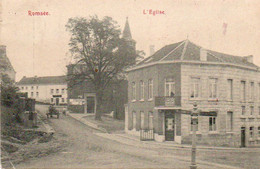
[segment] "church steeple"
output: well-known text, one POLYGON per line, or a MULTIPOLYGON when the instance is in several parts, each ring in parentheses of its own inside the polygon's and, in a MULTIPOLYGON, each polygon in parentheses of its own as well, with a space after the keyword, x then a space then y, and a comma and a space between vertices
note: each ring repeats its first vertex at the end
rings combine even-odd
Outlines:
POLYGON ((128 17, 126 17, 126 21, 125 26, 123 32, 123 36, 122 37, 126 40, 132 40, 132 38, 130 28, 128 21, 128 17))
POLYGON ((129 24, 128 19, 128 17, 126 17, 126 21, 125 26, 123 32, 122 38, 126 40, 129 46, 133 48, 135 51, 135 46, 136 42, 132 39, 132 37, 129 24))

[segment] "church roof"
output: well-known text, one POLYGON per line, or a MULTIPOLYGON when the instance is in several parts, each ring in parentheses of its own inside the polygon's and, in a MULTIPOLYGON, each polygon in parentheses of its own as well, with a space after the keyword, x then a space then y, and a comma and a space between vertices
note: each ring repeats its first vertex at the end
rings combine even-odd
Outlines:
POLYGON ((126 19, 125 27, 124 28, 122 37, 127 40, 131 40, 132 38, 130 28, 128 21, 128 16, 126 19))
POLYGON ((19 85, 26 85, 43 84, 47 84, 45 85, 52 84, 65 84, 67 83, 66 80, 67 77, 65 76, 47 76, 43 77, 24 77, 16 84, 19 85))
MULTIPOLYGON (((146 58, 140 62, 136 65, 134 66, 140 66, 145 65, 151 63, 155 63, 169 61, 200 61, 200 51, 201 47, 193 43, 188 40, 184 40, 184 41, 179 42, 169 45, 167 45, 162 48, 156 52, 152 55, 146 58)), ((259 67, 249 61, 245 58, 251 56, 236 56, 222 53, 211 50, 205 49, 207 52, 207 57, 206 62, 228 63, 244 66, 256 68, 258 68, 259 67)))

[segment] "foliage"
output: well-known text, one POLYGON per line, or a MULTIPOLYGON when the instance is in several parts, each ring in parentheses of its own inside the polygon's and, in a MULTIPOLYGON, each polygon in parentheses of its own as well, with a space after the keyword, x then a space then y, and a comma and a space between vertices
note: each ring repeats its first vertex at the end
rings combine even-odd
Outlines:
POLYGON ((18 93, 17 93, 19 89, 15 86, 13 81, 7 76, 9 75, 4 74, 2 75, 1 90, 1 101, 2 105, 9 107, 12 107, 13 106, 15 102, 18 97, 18 93))
POLYGON ((108 87, 111 82, 116 79, 120 79, 124 78, 123 70, 126 67, 136 63, 135 62, 138 57, 134 48, 128 46, 128 42, 124 39, 120 38, 121 32, 116 22, 110 17, 104 17, 101 21, 97 16, 93 16, 88 19, 84 18, 70 18, 66 26, 67 30, 71 33, 70 46, 70 50, 74 59, 75 63, 74 69, 73 73, 67 75, 70 82, 74 82, 74 84, 81 83, 87 79, 95 86, 95 90, 97 98, 97 108, 96 119, 101 119, 102 106, 103 100, 104 90, 108 87))

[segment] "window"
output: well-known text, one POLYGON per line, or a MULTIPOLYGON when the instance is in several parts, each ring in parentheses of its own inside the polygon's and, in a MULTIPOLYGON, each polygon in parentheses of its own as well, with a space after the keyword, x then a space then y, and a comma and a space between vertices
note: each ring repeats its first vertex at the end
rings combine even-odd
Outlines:
POLYGON ((228 88, 227 92, 228 96, 228 100, 233 100, 233 80, 231 79, 226 80, 228 81, 228 88))
POLYGON ((258 85, 258 98, 260 102, 260 82, 258 85))
POLYGON ((38 97, 39 96, 39 92, 36 92, 36 97, 38 97))
POLYGON ((136 112, 133 112, 133 129, 136 129, 136 112))
POLYGON ((62 102, 66 101, 64 100, 66 99, 62 98, 62 102))
MULTIPOLYGON (((198 121, 197 119, 197 123, 195 127, 195 131, 198 131, 198 121)), ((191 125, 190 130, 193 131, 193 130, 192 117, 191 119, 191 125)))
POLYGON ((27 90, 28 89, 27 85, 25 89, 27 90))
POLYGON ((62 95, 63 94, 65 90, 66 89, 62 89, 61 93, 62 91, 62 95))
POLYGON ((36 89, 38 89, 38 86, 36 86, 36 89))
POLYGON ((250 115, 253 115, 254 113, 254 106, 250 106, 250 115))
POLYGON ((59 93, 59 89, 56 89, 56 93, 58 94, 59 93))
POLYGON ((145 116, 143 111, 140 112, 141 116, 141 129, 144 129, 144 126, 145 116))
POLYGON ((260 139, 260 125, 258 128, 258 136, 260 139))
POLYGON ((212 117, 214 116, 210 117, 209 118, 209 131, 216 131, 216 117, 212 117))
POLYGON ((191 88, 190 92, 191 90, 190 97, 191 98, 198 98, 200 94, 200 78, 192 78, 191 81, 191 88))
POLYGON ((144 82, 142 81, 140 81, 140 100, 144 100, 144 82))
POLYGON ((148 117, 149 115, 148 121, 148 126, 151 131, 153 128, 153 112, 149 112, 149 113, 148 117))
POLYGON ((233 131, 233 112, 227 112, 227 126, 226 130, 229 131, 233 131))
POLYGON ((249 135, 250 133, 250 138, 253 138, 254 136, 254 127, 250 127, 250 129, 249 133, 250 131, 249 135))
POLYGON ((209 98, 217 98, 217 79, 215 78, 211 78, 213 79, 209 79, 209 98))
POLYGON ((34 88, 32 85, 31 87, 32 91, 34 88))
POLYGON ((149 80, 148 81, 148 99, 151 100, 153 99, 153 80, 151 79, 149 80))
POLYGON ((245 115, 246 113, 246 107, 244 106, 242 106, 242 115, 245 115))
POLYGON ((24 88, 25 87, 21 87, 22 91, 24 88))
POLYGON ((246 82, 245 81, 241 81, 241 101, 246 101, 246 82))
POLYGON ((258 115, 260 115, 260 105, 258 108, 258 115))
POLYGON ((31 92, 31 97, 33 97, 33 92, 31 92))
POLYGON ((51 102, 53 102, 53 98, 51 98, 51 102))
POLYGON ((135 82, 132 82, 132 101, 135 101, 136 99, 136 86, 135 82))
POLYGON ((52 95, 54 93, 54 89, 51 89, 50 93, 51 92, 52 95))
POLYGON ((165 96, 172 96, 170 97, 174 96, 175 92, 175 83, 173 78, 166 78, 165 83, 165 96))
POLYGON ((254 82, 251 82, 250 85, 249 97, 250 101, 254 101, 254 82))

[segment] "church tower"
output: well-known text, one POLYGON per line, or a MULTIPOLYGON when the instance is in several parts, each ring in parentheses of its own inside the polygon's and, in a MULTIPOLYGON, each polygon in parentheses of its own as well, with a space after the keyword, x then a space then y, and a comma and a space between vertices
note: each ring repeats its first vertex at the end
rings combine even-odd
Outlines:
POLYGON ((129 46, 130 47, 132 47, 135 51, 136 49, 136 44, 135 40, 132 39, 132 37, 129 24, 128 19, 128 18, 127 16, 125 26, 123 32, 122 38, 125 39, 129 46))

